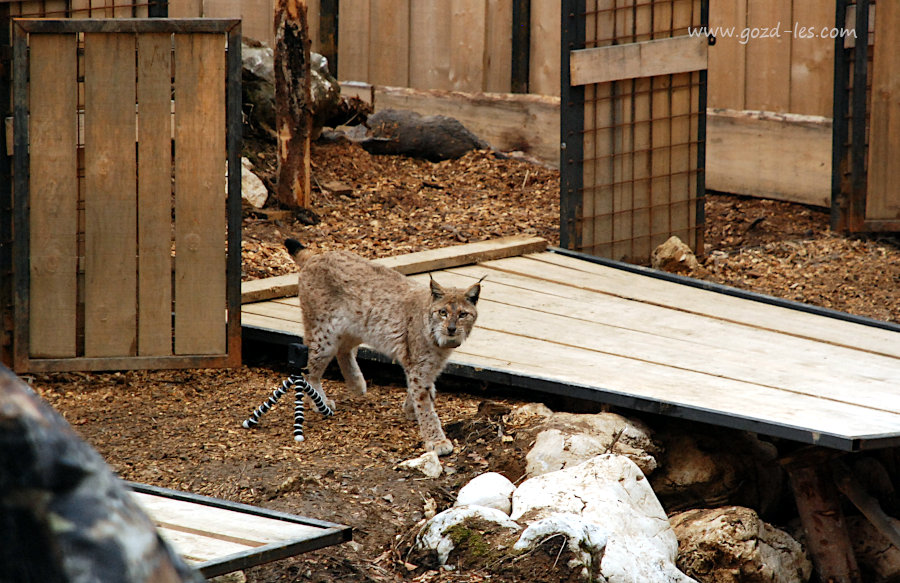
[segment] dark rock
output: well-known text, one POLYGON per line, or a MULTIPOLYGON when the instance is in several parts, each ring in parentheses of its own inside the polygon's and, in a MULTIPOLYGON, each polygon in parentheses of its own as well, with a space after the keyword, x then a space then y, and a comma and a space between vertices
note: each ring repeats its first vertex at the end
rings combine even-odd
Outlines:
POLYGON ((369 137, 361 143, 362 147, 372 154, 389 155, 402 155, 434 161, 438 161, 458 158, 472 150, 490 148, 489 144, 479 138, 462 125, 459 121, 449 117, 437 115, 425 116, 413 111, 386 109, 378 112, 368 118, 369 137))

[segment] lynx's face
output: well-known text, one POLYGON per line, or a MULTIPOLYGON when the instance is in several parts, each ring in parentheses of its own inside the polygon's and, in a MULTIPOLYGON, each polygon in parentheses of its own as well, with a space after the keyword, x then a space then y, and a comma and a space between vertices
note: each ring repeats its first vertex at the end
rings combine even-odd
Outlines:
POLYGON ((431 289, 432 299, 429 315, 429 328, 437 346, 444 348, 455 348, 460 346, 468 337, 477 318, 477 310, 476 306, 480 292, 480 283, 475 284, 466 290, 454 288, 444 288, 431 279, 431 289))

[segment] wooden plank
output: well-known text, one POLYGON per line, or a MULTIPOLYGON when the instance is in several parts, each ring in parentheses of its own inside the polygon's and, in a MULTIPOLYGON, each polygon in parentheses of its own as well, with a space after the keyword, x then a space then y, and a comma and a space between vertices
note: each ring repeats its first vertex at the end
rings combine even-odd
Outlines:
POLYGON ((832 0, 806 0, 793 2, 793 24, 794 28, 791 46, 790 99, 789 112, 799 114, 833 117, 834 68, 834 40, 820 34, 823 30, 828 31, 834 26, 835 4, 832 0))
MULTIPOLYGON (((614 106, 615 86, 611 83, 591 84, 593 101, 590 108, 585 107, 585 115, 592 115, 591 119, 585 118, 585 130, 591 130, 593 151, 585 150, 585 168, 582 210, 584 221, 582 227, 582 249, 593 254, 610 257, 612 253, 614 199, 612 186, 616 179, 615 168, 615 129, 614 106)), ((597 3, 593 26, 592 44, 612 45, 616 37, 615 0, 601 0, 597 3)))
POLYGON ((221 508, 149 494, 134 492, 141 505, 157 524, 214 539, 229 541, 250 547, 256 547, 292 539, 304 539, 319 535, 323 528, 221 508))
POLYGON ((894 170, 900 162, 900 80, 897 75, 897 68, 900 64, 900 55, 896 48, 900 42, 900 36, 897 29, 900 25, 900 7, 896 3, 887 2, 878 4, 875 26, 875 51, 872 77, 870 134, 868 156, 868 178, 866 200, 866 220, 887 220, 900 218, 900 191, 896 186, 894 170))
POLYGON ((529 91, 533 94, 559 96, 560 88, 559 54, 561 43, 561 14, 559 2, 555 0, 531 0, 531 35, 529 69, 529 91))
POLYGON ((369 74, 370 15, 371 9, 370 0, 340 0, 340 16, 338 20, 338 51, 339 57, 337 78, 341 81, 354 81, 374 83, 369 74))
POLYGON ((889 331, 758 302, 749 302, 735 297, 634 274, 553 253, 543 253, 529 256, 506 258, 497 264, 498 268, 542 279, 569 280, 577 277, 580 286, 611 294, 729 321, 755 326, 797 336, 893 357, 900 357, 900 350, 896 333, 889 331))
MULTIPOLYGON (((631 215, 631 255, 636 258, 649 257, 652 251, 651 244, 650 178, 651 174, 650 154, 651 148, 651 124, 652 120, 651 103, 652 78, 634 79, 633 110, 632 114, 633 132, 632 141, 634 152, 631 172, 634 182, 632 188, 632 205, 634 210, 631 215)), ((651 4, 639 2, 635 9, 635 42, 649 41, 652 37, 652 27, 653 17, 651 4)))
POLYGON ((445 0, 415 0, 410 3, 410 54, 414 56, 409 62, 409 86, 418 89, 450 89, 451 36, 449 23, 451 18, 451 4, 445 0))
MULTIPOLYGON (((830 118, 761 112, 721 110, 709 110, 707 116, 706 187, 711 190, 776 199, 829 208, 831 202, 831 158, 832 126, 830 118)), ((879 170, 870 166, 870 174, 879 170)), ((873 136, 879 132, 873 125, 873 136)))
MULTIPOLYGON (((612 246, 611 258, 621 259, 634 261, 632 229, 634 205, 634 187, 633 183, 634 171, 634 146, 633 119, 634 79, 628 78, 614 84, 613 119, 613 172, 614 182, 612 190, 612 231, 610 235, 612 246)), ((635 22, 634 18, 635 0, 617 0, 615 29, 618 43, 635 43, 635 22)))
POLYGON ((90 17, 90 0, 70 0, 70 17, 72 18, 81 19, 90 17))
POLYGON ((171 224, 172 220, 171 85, 171 34, 142 34, 138 38, 138 80, 137 89, 139 134, 138 149, 138 354, 142 356, 167 355, 172 353, 172 245, 171 224))
POLYGON ((226 264, 225 249, 226 229, 225 186, 225 102, 224 95, 225 61, 222 36, 217 34, 193 34, 175 36, 175 132, 176 136, 175 161, 175 235, 176 247, 175 270, 175 354, 223 354, 226 350, 226 264))
POLYGON ((85 357, 129 356, 135 354, 137 337, 136 322, 136 279, 137 223, 135 139, 136 133, 135 99, 135 36, 126 34, 87 33, 85 37, 85 113, 84 118, 85 150, 85 357))
POLYGON ((486 0, 485 75, 484 92, 508 93, 512 91, 512 52, 513 0, 486 0))
MULTIPOLYGON (((692 165, 691 154, 692 126, 700 104, 693 102, 691 89, 694 72, 684 72, 672 76, 671 105, 671 145, 670 150, 671 170, 671 234, 677 236, 693 249, 697 249, 696 231, 694 230, 696 214, 696 203, 691 201, 691 184, 697 180, 694 173, 696 166, 692 165)), ((693 0, 676 0, 673 4, 673 30, 678 31, 687 30, 692 24, 693 0)), ((701 51, 707 53, 708 44, 703 42, 701 51)), ((649 259, 649 255, 641 259, 649 259)))
POLYGON ((449 22, 450 34, 450 88, 457 91, 475 92, 484 90, 485 83, 486 35, 486 0, 450 0, 451 18, 449 22))
MULTIPOLYGON (((519 236, 508 237, 436 249, 373 260, 374 263, 392 268, 406 275, 430 271, 529 253, 543 251, 547 246, 547 241, 539 237, 519 236)), ((242 304, 297 294, 297 274, 281 276, 242 283, 242 304)))
POLYGON ((157 529, 164 539, 171 544, 175 551, 189 563, 203 563, 215 559, 251 550, 255 547, 213 538, 163 526, 157 529))
POLYGON ((203 0, 168 0, 168 18, 195 18, 203 16, 203 0))
POLYGON ((570 55, 570 72, 573 85, 583 85, 643 77, 650 77, 705 69, 707 65, 707 39, 703 37, 680 36, 670 39, 659 39, 642 42, 572 51, 570 55))
POLYGON ((27 325, 29 332, 29 356, 34 357, 72 357, 76 355, 77 273, 78 266, 77 229, 77 207, 78 203, 76 141, 77 121, 74 115, 77 97, 76 44, 74 35, 31 35, 30 56, 30 116, 29 120, 30 162, 29 200, 30 210, 30 263, 29 320, 16 325, 27 325))
POLYGON ((369 78, 364 80, 376 85, 407 86, 409 82, 409 64, 410 60, 409 45, 409 0, 370 0, 369 29, 369 78))
POLYGON ((375 87, 375 111, 393 108, 414 110, 424 115, 448 115, 458 120, 471 131, 489 143, 493 148, 503 151, 518 150, 530 155, 549 165, 558 167, 559 157, 559 98, 539 95, 505 94, 476 94, 440 91, 423 91, 403 88, 375 87))
POLYGON ((791 9, 793 3, 782 0, 748 0, 747 30, 758 35, 769 34, 768 38, 750 38, 746 41, 745 50, 746 60, 745 109, 771 111, 781 113, 789 111, 790 101, 791 48, 792 40, 789 32, 792 24, 791 9))
MULTIPOLYGON (((510 288, 496 282, 496 272, 481 270, 487 277, 479 304, 479 328, 502 332, 515 337, 529 337, 562 347, 608 354, 743 382, 754 383, 786 391, 900 414, 900 400, 892 377, 900 372, 900 363, 894 359, 808 340, 792 339, 781 342, 784 335, 735 323, 728 323, 680 313, 675 310, 654 310, 648 306, 593 295, 593 302, 607 314, 600 318, 593 317, 591 300, 573 300, 540 292, 542 284, 530 285, 528 291, 510 288), (842 383, 834 383, 834 362, 854 362, 842 371, 842 383), (614 307, 628 311, 628 316, 614 314, 614 307), (702 333, 714 329, 721 335, 711 337, 702 333)), ((468 285, 478 268, 468 268, 469 277, 441 272, 433 276, 456 286, 468 285)), ((428 280, 420 276, 414 279, 425 285, 428 280)))
POLYGON ((716 0, 709 5, 709 31, 716 36, 716 43, 708 48, 708 103, 710 108, 726 108, 738 110, 745 109, 746 43, 742 42, 740 35, 747 25, 747 0, 716 0))

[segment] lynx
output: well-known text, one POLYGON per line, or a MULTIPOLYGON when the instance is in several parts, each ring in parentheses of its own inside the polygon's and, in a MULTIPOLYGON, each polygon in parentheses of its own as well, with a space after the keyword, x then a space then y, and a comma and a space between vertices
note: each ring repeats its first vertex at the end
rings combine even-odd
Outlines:
POLYGON ((408 418, 416 420, 426 449, 445 456, 453 451, 453 444, 446 438, 434 406, 436 380, 454 349, 460 346, 469 335, 477 318, 476 306, 481 289, 480 281, 464 290, 442 286, 432 279, 429 288, 411 281, 395 270, 375 264, 348 252, 329 252, 315 254, 293 239, 284 241, 288 251, 300 268, 298 297, 302 312, 306 343, 309 349, 309 384, 323 396, 321 380, 326 367, 335 356, 347 386, 355 395, 366 393, 366 382, 356 361, 357 347, 363 343, 400 363, 404 370, 407 382, 407 395, 403 408, 408 418))

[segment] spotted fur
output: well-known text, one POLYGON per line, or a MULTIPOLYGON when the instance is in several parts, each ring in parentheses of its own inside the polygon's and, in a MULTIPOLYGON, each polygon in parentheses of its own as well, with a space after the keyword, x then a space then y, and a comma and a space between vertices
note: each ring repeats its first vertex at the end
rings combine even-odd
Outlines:
POLYGON ((436 380, 454 349, 460 346, 470 334, 477 317, 477 304, 481 288, 480 281, 466 289, 443 287, 433 280, 425 287, 406 278, 398 272, 346 252, 312 253, 297 242, 290 239, 284 243, 300 268, 298 294, 303 316, 305 342, 309 348, 308 379, 313 388, 322 395, 321 378, 329 362, 336 357, 347 386, 354 394, 365 394, 366 382, 355 359, 358 345, 365 344, 401 364, 407 378, 407 397, 403 408, 409 418, 416 420, 426 449, 445 456, 453 451, 452 443, 446 438, 434 406, 436 380))

